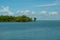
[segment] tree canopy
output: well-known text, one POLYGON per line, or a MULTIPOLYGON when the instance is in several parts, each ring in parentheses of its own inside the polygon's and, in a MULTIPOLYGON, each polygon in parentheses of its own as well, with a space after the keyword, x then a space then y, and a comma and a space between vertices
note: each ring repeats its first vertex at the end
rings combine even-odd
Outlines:
POLYGON ((32 20, 33 19, 27 16, 23 15, 24 16, 0 16, 0 22, 31 22, 32 20))

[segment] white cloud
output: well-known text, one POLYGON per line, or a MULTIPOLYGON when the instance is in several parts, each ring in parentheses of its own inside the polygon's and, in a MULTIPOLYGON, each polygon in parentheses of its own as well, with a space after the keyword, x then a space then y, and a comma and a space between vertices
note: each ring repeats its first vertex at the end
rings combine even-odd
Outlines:
POLYGON ((17 10, 16 13, 20 13, 20 10, 17 10))
POLYGON ((48 12, 46 11, 41 11, 40 14, 46 14, 48 12))
POLYGON ((58 12, 56 11, 40 11, 40 14, 43 15, 58 15, 58 12))
POLYGON ((50 15, 58 15, 58 12, 54 11, 53 12, 49 12, 50 15))
POLYGON ((20 11, 20 13, 24 13, 24 11, 20 11))
POLYGON ((20 11, 20 13, 26 14, 30 13, 30 10, 23 10, 25 11, 20 11))
POLYGON ((3 6, 1 10, 0 11, 0 12, 5 13, 9 13, 7 14, 11 15, 13 14, 12 10, 11 12, 8 6, 4 7, 3 6))
POLYGON ((24 11, 17 10, 16 13, 20 13, 25 15, 30 13, 30 10, 22 10, 24 11))
POLYGON ((32 10, 32 14, 35 14, 34 10, 33 12, 32 10))
POLYGON ((36 7, 40 7, 51 6, 56 6, 58 4, 56 3, 51 3, 53 4, 49 4, 39 5, 34 6, 36 7))
POLYGON ((27 11, 27 13, 31 11, 29 10, 25 10, 26 13, 27 11))
POLYGON ((25 11, 20 11, 20 13, 28 15, 26 14, 35 14, 35 12, 33 11, 27 10, 23 10, 25 11))

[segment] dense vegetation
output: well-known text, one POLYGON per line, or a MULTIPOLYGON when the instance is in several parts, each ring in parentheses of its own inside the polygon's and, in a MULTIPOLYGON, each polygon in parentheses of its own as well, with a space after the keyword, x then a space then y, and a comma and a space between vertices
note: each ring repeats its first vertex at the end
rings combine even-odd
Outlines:
POLYGON ((32 20, 33 19, 27 16, 23 15, 24 16, 0 16, 0 22, 31 22, 32 20))

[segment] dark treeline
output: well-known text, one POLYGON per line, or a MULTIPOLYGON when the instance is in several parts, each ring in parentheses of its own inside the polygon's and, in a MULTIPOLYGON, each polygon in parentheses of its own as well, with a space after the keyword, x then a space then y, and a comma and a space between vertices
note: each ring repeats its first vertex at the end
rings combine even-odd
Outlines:
POLYGON ((27 16, 23 15, 24 16, 0 16, 0 22, 29 22, 33 21, 32 18, 31 18, 27 16))

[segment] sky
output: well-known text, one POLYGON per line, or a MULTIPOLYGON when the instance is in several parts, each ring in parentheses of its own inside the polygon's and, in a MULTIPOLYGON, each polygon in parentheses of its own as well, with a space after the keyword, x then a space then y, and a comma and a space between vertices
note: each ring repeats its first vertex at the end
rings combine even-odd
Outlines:
POLYGON ((17 16, 26 15, 32 18, 36 17, 38 20, 60 20, 60 0, 0 0, 0 15, 6 15, 17 16))

